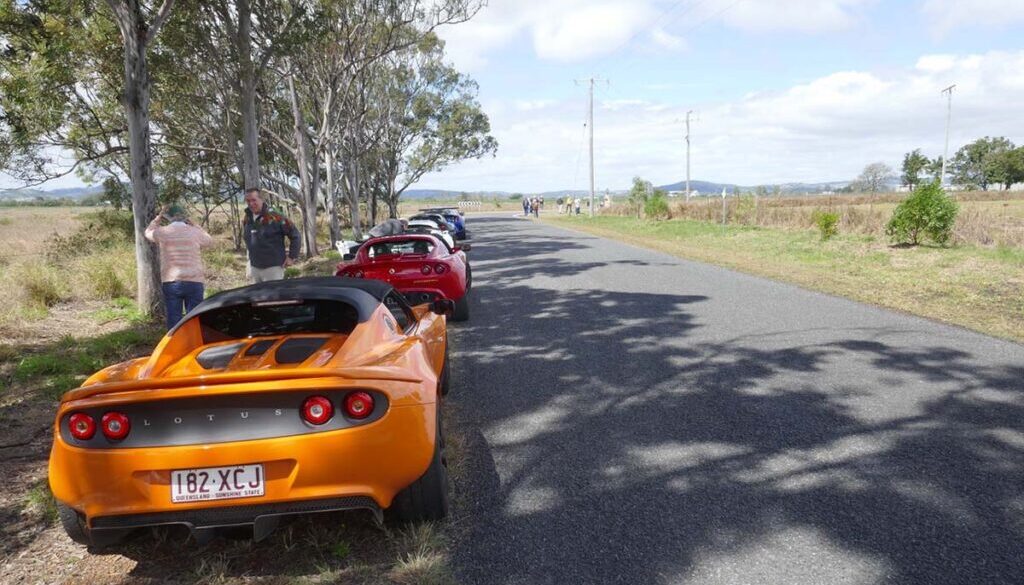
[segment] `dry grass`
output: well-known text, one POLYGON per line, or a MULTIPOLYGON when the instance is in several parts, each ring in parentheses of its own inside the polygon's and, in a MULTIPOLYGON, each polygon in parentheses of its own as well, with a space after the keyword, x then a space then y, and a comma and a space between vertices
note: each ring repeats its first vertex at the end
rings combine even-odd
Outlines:
POLYGON ((714 224, 687 220, 652 222, 621 217, 575 218, 568 219, 555 216, 548 221, 677 255, 720 265, 963 326, 997 336, 1024 342, 1024 249, 1009 247, 956 246, 951 248, 920 247, 914 248, 893 247, 877 236, 842 234, 824 243, 814 231, 714 224))
MULTIPOLYGON (((725 199, 725 212, 728 224, 804 230, 815 228, 813 217, 816 210, 821 210, 839 213, 839 233, 884 237, 885 226, 897 205, 907 194, 847 195, 794 197, 729 197, 725 199)), ((961 208, 954 230, 954 243, 960 245, 1024 247, 1024 194, 1001 192, 972 192, 954 194, 961 208)), ((686 219, 715 223, 722 223, 723 199, 716 197, 699 197, 687 201, 672 200, 671 212, 673 219, 686 219)), ((635 214, 624 205, 616 205, 604 211, 603 215, 628 216, 635 214)))
POLYGON ((400 531, 397 539, 401 552, 397 561, 389 575, 394 582, 404 585, 451 585, 455 583, 448 564, 445 544, 443 538, 435 525, 424 522, 424 524, 407 526, 400 531))

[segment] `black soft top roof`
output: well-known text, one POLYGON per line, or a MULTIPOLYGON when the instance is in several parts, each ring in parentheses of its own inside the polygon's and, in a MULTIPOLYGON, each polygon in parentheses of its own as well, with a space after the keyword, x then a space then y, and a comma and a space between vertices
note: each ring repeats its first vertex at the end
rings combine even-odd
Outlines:
POLYGON ((311 277, 271 281, 223 291, 206 299, 186 315, 169 333, 173 333, 185 321, 210 311, 230 306, 263 302, 298 300, 324 300, 346 302, 357 310, 359 323, 365 322, 377 308, 385 296, 393 290, 392 286, 381 280, 333 277, 311 277))

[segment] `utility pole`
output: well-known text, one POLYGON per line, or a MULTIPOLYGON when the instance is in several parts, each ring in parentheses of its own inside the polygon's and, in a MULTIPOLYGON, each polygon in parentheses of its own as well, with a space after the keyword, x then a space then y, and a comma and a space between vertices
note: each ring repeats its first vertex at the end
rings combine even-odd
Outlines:
POLYGON ((685 198, 688 203, 691 194, 690 185, 690 118, 693 111, 689 110, 686 114, 686 133, 685 137, 686 143, 686 191, 685 198))
POLYGON ((589 212, 590 218, 594 216, 595 175, 594 162, 594 128, 593 105, 594 85, 596 81, 605 81, 593 77, 583 80, 576 80, 576 83, 587 82, 589 85, 589 115, 588 119, 589 137, 589 146, 590 190, 590 199, 589 212))
POLYGON ((945 137, 945 144, 940 177, 940 187, 945 183, 949 144, 949 139, 951 120, 951 102, 953 90, 956 87, 954 83, 940 92, 948 95, 946 132, 945 137))

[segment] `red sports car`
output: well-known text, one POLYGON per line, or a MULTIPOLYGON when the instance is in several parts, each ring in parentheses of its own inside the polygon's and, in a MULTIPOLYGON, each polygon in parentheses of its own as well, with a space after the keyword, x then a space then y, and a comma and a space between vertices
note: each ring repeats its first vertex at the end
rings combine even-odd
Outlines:
POLYGON ((453 321, 466 321, 469 317, 468 295, 472 282, 471 270, 465 252, 469 250, 469 244, 450 248, 432 234, 406 234, 373 238, 362 245, 351 262, 338 264, 336 276, 375 279, 387 282, 404 295, 412 306, 431 302, 436 299, 449 299, 455 302, 453 321))

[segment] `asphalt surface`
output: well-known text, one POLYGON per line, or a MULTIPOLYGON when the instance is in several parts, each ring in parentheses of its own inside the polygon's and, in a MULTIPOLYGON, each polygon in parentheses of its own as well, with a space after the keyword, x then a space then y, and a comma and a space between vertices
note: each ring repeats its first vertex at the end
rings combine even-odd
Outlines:
POLYGON ((464 478, 456 487, 454 562, 457 578, 464 584, 664 583, 669 584, 1024 583, 1024 347, 949 326, 509 216, 470 218, 474 280, 471 321, 454 325, 452 400, 468 438, 464 478))

